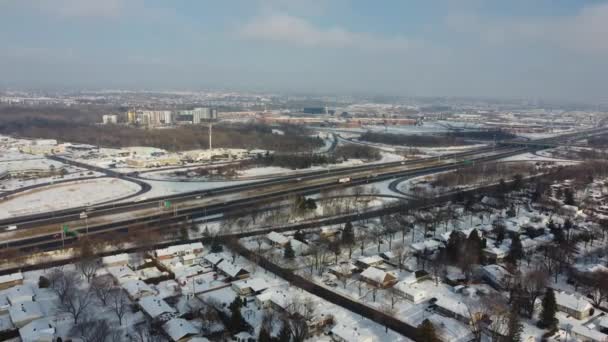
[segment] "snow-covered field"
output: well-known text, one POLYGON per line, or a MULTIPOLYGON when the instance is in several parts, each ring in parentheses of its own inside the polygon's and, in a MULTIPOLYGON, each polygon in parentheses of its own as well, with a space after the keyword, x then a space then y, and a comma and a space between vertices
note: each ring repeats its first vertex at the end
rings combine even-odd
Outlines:
POLYGON ((23 192, 9 197, 0 203, 0 218, 5 218, 36 213, 94 204, 130 195, 137 192, 140 188, 136 184, 121 180, 110 178, 101 178, 91 180, 70 182, 70 183, 52 185, 36 189, 23 192))

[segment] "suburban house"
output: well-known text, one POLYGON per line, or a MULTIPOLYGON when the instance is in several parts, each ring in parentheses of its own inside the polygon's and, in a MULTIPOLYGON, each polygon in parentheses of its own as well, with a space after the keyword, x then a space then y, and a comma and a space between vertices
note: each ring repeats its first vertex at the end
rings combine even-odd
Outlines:
POLYGON ((182 342, 189 341, 191 337, 192 337, 198 334, 199 330, 195 327, 187 320, 179 318, 173 318, 168 321, 164 324, 162 328, 172 341, 177 342, 182 342))
POLYGON ((153 296, 157 292, 144 282, 139 280, 131 280, 126 282, 121 285, 122 287, 128 295, 131 300, 137 300, 144 297, 149 296, 153 296))
POLYGON ((561 291, 555 291, 555 297, 558 310, 563 312, 579 320, 584 319, 591 315, 591 311, 593 307, 590 302, 583 297, 561 291))
POLYGON ((0 276, 0 290, 10 288, 10 287, 23 284, 23 276, 21 272, 16 272, 18 273, 14 273, 6 275, 0 276))
POLYGON ((356 260, 355 265, 363 269, 366 268, 374 266, 380 266, 384 263, 384 259, 378 255, 373 255, 375 256, 363 257, 362 257, 356 260))
POLYGON ((412 283, 404 281, 400 281, 394 285, 394 290, 401 295, 407 300, 415 304, 419 304, 429 298, 429 293, 423 288, 430 288, 431 283, 426 282, 420 283, 412 283))
POLYGON ((508 255, 509 249, 507 246, 501 245, 497 247, 492 245, 483 249, 483 253, 485 258, 490 261, 497 262, 504 259, 508 255))
POLYGON ((482 277, 493 287, 499 290, 501 290, 505 288, 512 277, 512 274, 503 267, 495 264, 487 265, 481 268, 482 277))
POLYGON ((9 310, 9 314, 11 321, 16 328, 21 328, 33 321, 45 317, 40 306, 37 302, 24 302, 17 305, 12 306, 9 310))
POLYGON ((127 266, 112 266, 107 268, 108 273, 112 276, 117 284, 122 284, 126 282, 134 280, 138 280, 136 273, 127 266))
POLYGON ((269 288, 269 284, 265 280, 261 278, 253 278, 251 279, 247 279, 236 281, 231 284, 232 289, 238 294, 243 296, 252 295, 256 295, 260 293, 266 289, 269 288))
POLYGON ((216 266, 217 271, 225 276, 230 280, 234 280, 243 279, 249 277, 250 273, 245 269, 239 265, 234 264, 227 260, 223 260, 218 264, 216 266))
POLYGON ((147 296, 140 299, 138 303, 144 313, 145 314, 152 319, 169 320, 176 310, 167 304, 162 298, 155 296, 147 296))
POLYGON ((396 276, 389 272, 384 271, 375 267, 370 267, 363 271, 360 275, 361 279, 366 282, 374 286, 381 288, 387 288, 393 286, 397 281, 396 276))
POLYGON ((184 244, 166 247, 168 248, 158 249, 154 252, 154 256, 160 260, 166 259, 170 259, 175 257, 189 255, 199 256, 203 250, 203 246, 201 242, 195 242, 197 243, 184 244))
POLYGON ((51 342, 54 341, 55 328, 48 318, 40 318, 42 319, 37 319, 30 322, 19 329, 19 334, 22 341, 47 341, 51 342))
POLYGON ((267 240, 269 241, 272 246, 277 247, 284 247, 290 242, 290 238, 289 238, 282 234, 272 231, 266 235, 267 240))
POLYGON ((0 297, 6 298, 7 304, 14 305, 24 302, 30 302, 34 300, 34 292, 32 288, 28 285, 18 285, 2 291, 0 293, 0 297))

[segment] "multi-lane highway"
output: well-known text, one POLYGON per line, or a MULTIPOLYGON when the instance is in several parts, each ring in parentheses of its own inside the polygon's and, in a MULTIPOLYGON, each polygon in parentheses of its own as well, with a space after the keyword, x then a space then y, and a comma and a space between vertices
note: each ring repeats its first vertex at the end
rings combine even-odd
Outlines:
MULTIPOLYGON (((136 224, 162 225, 187 221, 211 215, 217 215, 230 211, 251 209, 261 202, 279 199, 291 194, 310 194, 333 188, 356 185, 403 177, 412 177, 449 170, 479 162, 499 159, 529 151, 536 147, 488 147, 483 149, 424 159, 317 171, 206 191, 199 191, 139 202, 102 205, 94 207, 88 212, 87 227, 79 215, 85 208, 79 208, 29 216, 3 221, 2 225, 18 225, 19 229, 0 233, 3 248, 10 247, 29 249, 36 247, 44 248, 54 243, 61 238, 57 234, 61 225, 68 225, 70 230, 84 233, 86 229, 91 235, 124 229, 136 224), (171 200, 171 209, 163 209, 158 203, 163 200, 171 200), (338 180, 348 178, 348 182, 342 183, 338 180)), ((585 136, 592 132, 587 131, 544 140, 544 142, 553 142, 585 136)))

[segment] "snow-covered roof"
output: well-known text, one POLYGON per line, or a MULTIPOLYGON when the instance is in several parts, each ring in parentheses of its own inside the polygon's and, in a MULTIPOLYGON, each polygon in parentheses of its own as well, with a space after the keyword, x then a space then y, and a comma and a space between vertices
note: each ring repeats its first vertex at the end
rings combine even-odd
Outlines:
POLYGON ((290 242, 295 252, 300 253, 304 253, 308 251, 309 249, 309 245, 300 241, 295 239, 291 239, 290 242))
POLYGON ((138 298, 151 295, 153 295, 157 292, 144 282, 139 280, 132 280, 124 282, 121 286, 128 294, 132 298, 138 298))
POLYGON ((124 282, 132 280, 137 279, 137 276, 133 270, 126 266, 110 266, 112 267, 107 267, 107 270, 109 274, 111 274, 114 279, 120 283, 124 283, 124 282))
POLYGON ((212 264, 212 265, 216 265, 226 258, 226 256, 222 253, 210 253, 204 256, 204 260, 212 264))
POLYGON ((274 243, 276 244, 283 245, 287 244, 290 240, 290 239, 282 234, 272 231, 266 235, 267 239, 268 239, 274 243))
POLYGON ((444 310, 455 314, 464 317, 468 317, 469 313, 468 309, 465 303, 461 300, 460 296, 448 296, 444 295, 439 297, 435 304, 439 307, 443 308, 444 310))
POLYGON ((601 332, 601 331, 597 330, 585 325, 573 324, 572 327, 572 333, 578 336, 585 337, 585 340, 594 341, 608 341, 608 335, 601 332))
POLYGON ((379 269, 375 267, 370 267, 361 273, 361 277, 366 278, 378 283, 383 283, 387 278, 391 279, 395 279, 396 277, 390 273, 379 269))
POLYGON ((410 246, 415 250, 420 252, 425 251, 432 251, 438 249, 442 244, 438 241, 432 239, 428 239, 421 242, 415 243, 410 246))
POLYGON ((403 294, 412 298, 414 302, 418 302, 428 297, 428 292, 422 287, 428 284, 421 285, 423 284, 414 284, 407 282, 401 281, 394 285, 395 290, 396 289, 403 293, 403 294))
POLYGON ((136 272, 139 278, 144 279, 157 278, 168 274, 167 272, 163 272, 158 269, 157 267, 153 266, 141 269, 136 272))
POLYGON ((354 342, 374 342, 373 334, 369 330, 355 326, 348 325, 339 323, 334 326, 331 331, 333 336, 334 335, 345 341, 354 342))
POLYGON ((181 267, 172 268, 172 271, 177 279, 182 279, 192 277, 204 272, 204 268, 202 266, 198 265, 197 264, 185 267, 180 263, 181 267))
POLYGON ((128 263, 129 257, 130 256, 126 253, 123 253, 114 255, 107 256, 102 258, 102 264, 105 265, 111 265, 119 263, 124 263, 124 264, 128 263))
POLYGON ((591 303, 584 298, 576 295, 565 292, 559 291, 555 291, 555 295, 556 303, 560 306, 567 308, 574 311, 580 312, 584 312, 591 309, 592 307, 591 303))
POLYGON ((380 264, 384 262, 384 259, 378 255, 372 255, 374 256, 362 257, 358 259, 357 258, 357 262, 362 263, 360 264, 371 265, 380 264))
POLYGON ((22 322, 29 321, 40 318, 44 317, 39 303, 35 302, 24 302, 17 305, 12 306, 9 310, 10 317, 13 324, 18 325, 22 322))
POLYGON ((280 289, 275 289, 273 290, 268 290, 261 294, 256 296, 256 299, 261 302, 265 302, 269 301, 280 307, 284 309, 289 305, 289 300, 293 296, 280 289))
POLYGON ((18 285, 7 289, 0 291, 0 297, 5 298, 13 305, 26 301, 32 301, 34 296, 34 292, 30 285, 18 285))
POLYGON ((264 279, 256 277, 256 278, 247 279, 236 281, 231 284, 237 291, 241 292, 245 289, 250 288, 253 292, 257 292, 261 291, 270 287, 270 284, 264 279))
POLYGON ((525 250, 530 250, 535 248, 538 246, 539 242, 535 240, 531 239, 527 238, 529 239, 522 239, 521 242, 522 248, 525 250))
POLYGON ((491 245, 483 249, 484 252, 495 256, 498 258, 503 258, 507 256, 509 251, 509 248, 504 244, 501 245, 497 247, 493 245, 491 245))
POLYGON ((501 281, 506 278, 512 276, 510 272, 509 272, 503 267, 499 265, 494 264, 490 264, 490 265, 483 266, 483 269, 485 273, 496 281, 501 281))
POLYGON ((179 318, 173 318, 167 322, 163 325, 163 329, 172 340, 173 341, 178 341, 185 337, 190 335, 194 335, 198 333, 198 330, 187 320, 179 318))
POLYGON ((193 253, 196 251, 203 251, 203 246, 201 242, 194 242, 196 243, 185 244, 170 246, 166 248, 158 249, 154 252, 157 257, 166 256, 171 256, 183 253, 193 253))
POLYGON ((161 298, 157 296, 148 296, 142 298, 138 301, 139 305, 146 314, 152 318, 156 318, 164 314, 169 314, 174 313, 177 311, 170 306, 161 298))
POLYGON ((20 272, 16 272, 18 273, 14 273, 6 275, 0 276, 0 284, 17 281, 22 281, 23 279, 23 274, 20 272))
POLYGON ((217 267, 220 271, 230 277, 234 277, 238 275, 238 274, 242 272, 240 271, 249 272, 241 266, 230 262, 228 260, 224 260, 218 264, 217 267))
POLYGON ((19 334, 23 342, 46 341, 52 341, 55 331, 55 327, 48 318, 40 318, 42 319, 37 319, 27 324, 19 329, 19 334))

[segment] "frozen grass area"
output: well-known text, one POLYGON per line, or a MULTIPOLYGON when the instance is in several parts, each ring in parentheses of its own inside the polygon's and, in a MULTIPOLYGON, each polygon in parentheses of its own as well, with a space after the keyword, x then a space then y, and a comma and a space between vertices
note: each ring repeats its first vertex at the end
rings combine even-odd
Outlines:
POLYGON ((4 218, 50 211, 95 204, 130 195, 139 191, 139 186, 133 183, 117 179, 109 178, 100 178, 83 181, 77 181, 61 184, 52 185, 26 191, 9 197, 0 203, 0 218, 4 218))

